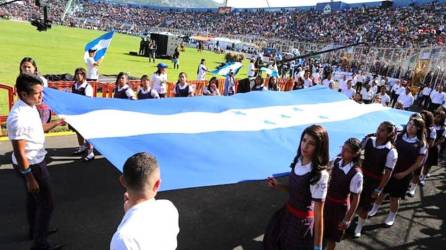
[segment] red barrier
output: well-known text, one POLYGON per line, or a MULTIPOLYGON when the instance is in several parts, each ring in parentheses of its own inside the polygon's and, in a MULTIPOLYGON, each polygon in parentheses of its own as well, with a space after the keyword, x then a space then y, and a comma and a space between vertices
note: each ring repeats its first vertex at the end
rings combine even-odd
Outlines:
MULTIPOLYGON (((99 90, 102 91, 102 98, 113 98, 115 86, 115 83, 90 82, 90 83, 93 88, 93 96, 96 97, 99 90)), ((71 92, 72 90, 73 81, 56 81, 47 83, 49 87, 63 91, 71 92)), ((204 80, 192 80, 188 82, 194 90, 194 94, 198 96, 203 94, 203 88, 207 86, 208 81, 204 80)), ((8 93, 8 111, 11 109, 14 103, 14 98, 15 92, 13 87, 6 84, 0 84, 0 90, 6 90, 8 93)), ((278 82, 279 89, 283 91, 289 91, 293 89, 294 83, 292 79, 280 79, 279 77, 278 82)), ((171 82, 168 82, 167 97, 175 97, 174 93, 175 83, 171 82)), ((130 80, 129 83, 130 87, 134 90, 140 89, 141 80, 130 80)), ((218 86, 220 93, 224 94, 224 86, 225 78, 221 79, 218 79, 218 86)), ((6 115, 0 115, 0 122, 6 121, 7 117, 6 115)), ((236 91, 237 93, 239 81, 236 79, 236 91)), ((265 85, 267 88, 268 79, 267 77, 265 80, 265 85)))
MULTIPOLYGON (((8 93, 8 112, 10 111, 14 103, 14 89, 13 87, 6 84, 6 83, 4 84, 0 83, 0 90, 6 90, 8 93)), ((0 123, 2 123, 6 121, 7 117, 7 115, 0 115, 0 123)))

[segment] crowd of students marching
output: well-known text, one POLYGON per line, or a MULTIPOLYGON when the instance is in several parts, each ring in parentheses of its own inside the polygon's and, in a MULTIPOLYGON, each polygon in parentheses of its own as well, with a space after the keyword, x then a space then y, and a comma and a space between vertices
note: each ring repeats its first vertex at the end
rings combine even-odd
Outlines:
POLYGON ((356 213, 359 218, 354 229, 354 237, 360 237, 367 218, 375 215, 384 199, 390 197, 390 209, 384 223, 388 228, 394 224, 401 200, 407 196, 414 197, 417 184, 423 185, 431 167, 438 164, 438 160, 444 147, 446 113, 440 108, 434 112, 424 111, 412 115, 404 128, 399 131, 391 122, 385 121, 378 126, 376 133, 367 136, 361 141, 355 137, 346 140, 337 158, 329 162, 329 136, 324 127, 317 125, 310 126, 303 131, 298 149, 290 166, 291 171, 288 183, 284 184, 272 177, 268 178, 267 183, 270 187, 288 192, 289 198, 286 204, 273 215, 267 227, 263 242, 265 249, 322 249, 323 239, 327 244, 327 249, 334 249, 337 243, 343 239, 346 229, 350 227, 356 213))

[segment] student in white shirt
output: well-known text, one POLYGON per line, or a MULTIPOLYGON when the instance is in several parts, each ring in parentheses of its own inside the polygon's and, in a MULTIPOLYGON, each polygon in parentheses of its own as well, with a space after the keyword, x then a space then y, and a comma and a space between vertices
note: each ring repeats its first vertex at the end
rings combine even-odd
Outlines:
POLYGON ((24 184, 26 190, 27 200, 26 208, 29 227, 29 236, 33 241, 32 249, 60 249, 62 246, 50 246, 47 240, 49 226, 53 209, 53 197, 51 189, 49 174, 45 161, 46 151, 44 147, 45 139, 44 133, 58 126, 65 124, 63 120, 50 122, 42 125, 36 106, 42 102, 43 96, 43 82, 37 75, 24 73, 26 74, 20 74, 16 81, 16 89, 19 100, 15 103, 10 112, 7 119, 7 124, 8 136, 13 146, 12 162, 15 170, 21 178, 24 184))
POLYGON ((157 66, 157 70, 151 77, 151 84, 153 88, 157 91, 161 99, 167 97, 167 65, 163 63, 159 63, 157 66))
POLYGON ((430 110, 433 112, 434 111, 444 103, 445 99, 445 93, 443 92, 443 88, 441 85, 437 85, 436 89, 433 91, 432 91, 430 96, 431 100, 430 110))
POLYGON ((386 90, 386 86, 381 86, 380 91, 380 93, 376 95, 376 99, 384 106, 388 106, 390 103, 390 97, 387 95, 386 90))
POLYGON ((160 169, 156 159, 151 155, 147 153, 138 153, 128 158, 123 167, 123 174, 120 178, 120 182, 126 189, 124 196, 124 208, 125 214, 121 222, 113 236, 110 245, 110 250, 144 249, 173 250, 177 248, 177 236, 179 232, 179 216, 178 211, 174 205, 169 200, 159 200, 155 199, 160 186, 160 169))
POLYGON ((313 86, 313 82, 311 78, 310 77, 310 73, 309 71, 305 71, 304 78, 304 88, 308 88, 313 86))
MULTIPOLYGON (((72 88, 72 93, 82 95, 88 97, 93 97, 93 89, 91 85, 86 81, 86 70, 83 68, 77 68, 74 73, 74 82, 72 88)), ((72 154, 79 155, 85 152, 87 153, 83 160, 86 161, 92 161, 95 157, 93 147, 93 145, 87 142, 80 133, 76 131, 73 127, 69 126, 70 128, 74 130, 77 136, 79 146, 77 150, 72 154)))
POLYGON ((330 73, 327 77, 327 78, 322 81, 322 85, 330 88, 331 89, 335 88, 334 87, 334 82, 331 78, 331 74, 330 73))
POLYGON ((400 81, 399 80, 397 81, 392 85, 391 92, 391 104, 393 108, 396 104, 398 99, 399 91, 399 90, 401 87, 400 81))
POLYGON ((290 193, 288 201, 272 218, 266 230, 263 240, 264 249, 322 249, 323 223, 323 208, 327 194, 329 175, 326 169, 329 160, 328 151, 328 134, 325 128, 318 125, 311 125, 304 130, 295 156, 290 166, 291 170, 289 184, 281 183, 273 177, 268 178, 267 183, 270 187, 290 193), (294 232, 309 232, 307 233, 297 234, 294 232), (285 233, 277 233, 277 231, 283 232, 285 233))
POLYGON ((129 87, 128 82, 128 74, 124 72, 120 72, 117 77, 115 84, 116 85, 115 89, 114 98, 125 99, 136 100, 136 96, 133 90, 129 87))
POLYGON ((347 75, 345 75, 342 77, 344 78, 339 81, 339 86, 338 91, 341 92, 345 89, 347 88, 347 75))
POLYGON ((363 87, 362 88, 360 93, 362 98, 362 99, 365 104, 370 104, 372 101, 374 95, 370 87, 371 86, 367 84, 363 87))
POLYGON ((206 72, 208 72, 208 70, 206 66, 205 65, 205 59, 201 59, 200 65, 198 66, 197 73, 197 80, 205 80, 206 78, 206 72))
POLYGON ((91 49, 88 51, 89 57, 85 59, 85 62, 87 66, 87 81, 97 81, 98 79, 99 74, 98 73, 99 62, 96 62, 94 58, 96 51, 91 49))
POLYGON ((397 108, 401 108, 405 110, 407 110, 412 106, 414 102, 414 98, 409 88, 407 87, 403 89, 405 89, 405 93, 399 95, 397 102, 397 108))
POLYGON ((354 96, 356 92, 352 87, 352 80, 348 80, 347 82, 347 86, 346 89, 342 90, 342 93, 348 97, 349 99, 353 99, 354 96))
POLYGON ((427 109, 429 106, 430 99, 430 95, 433 89, 432 88, 431 84, 427 84, 422 90, 422 91, 419 103, 423 108, 427 109))
POLYGON ((248 73, 247 74, 249 78, 252 78, 256 76, 256 70, 254 62, 254 59, 251 59, 250 62, 248 69, 248 73))

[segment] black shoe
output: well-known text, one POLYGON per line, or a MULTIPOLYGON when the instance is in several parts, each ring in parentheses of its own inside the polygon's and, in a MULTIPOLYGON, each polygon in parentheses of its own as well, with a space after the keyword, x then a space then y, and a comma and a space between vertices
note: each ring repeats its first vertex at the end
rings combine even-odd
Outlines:
MULTIPOLYGON (((58 232, 58 229, 56 228, 52 228, 48 230, 48 236, 54 234, 58 232)), ((33 234, 30 230, 29 235, 29 240, 33 240, 33 234)))
POLYGON ((64 248, 65 245, 63 244, 56 244, 52 246, 49 246, 51 247, 47 250, 58 250, 64 248))
POLYGON ((47 247, 41 248, 43 247, 32 247, 31 250, 59 250, 61 249, 66 245, 62 244, 54 244, 56 245, 51 245, 47 247))

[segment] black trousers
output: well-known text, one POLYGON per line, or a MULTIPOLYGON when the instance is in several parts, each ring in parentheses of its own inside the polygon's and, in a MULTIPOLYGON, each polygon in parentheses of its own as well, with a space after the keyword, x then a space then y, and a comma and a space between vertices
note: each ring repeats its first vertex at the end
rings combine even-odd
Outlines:
POLYGON ((49 180, 49 175, 45 161, 42 161, 41 163, 30 166, 34 177, 39 185, 39 193, 30 193, 27 189, 25 177, 21 174, 18 166, 14 165, 14 167, 17 173, 22 180, 25 188, 26 196, 26 211, 30 234, 33 238, 33 244, 32 249, 45 249, 49 248, 49 244, 47 240, 49 226, 52 213, 54 208, 53 197, 49 180))

